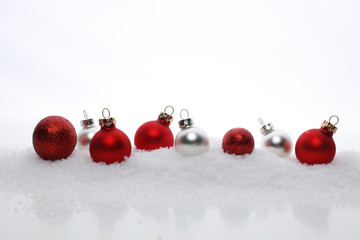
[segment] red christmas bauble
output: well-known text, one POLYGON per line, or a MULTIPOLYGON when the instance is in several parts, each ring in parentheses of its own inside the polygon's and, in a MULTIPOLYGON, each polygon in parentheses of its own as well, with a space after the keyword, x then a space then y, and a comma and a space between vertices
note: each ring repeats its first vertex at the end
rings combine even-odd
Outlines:
POLYGON ((124 132, 119 129, 115 127, 115 123, 109 126, 107 125, 102 126, 100 130, 94 135, 91 141, 89 146, 90 154, 94 162, 104 162, 107 164, 111 164, 117 162, 122 162, 125 158, 130 156, 131 152, 131 143, 128 137, 124 132))
POLYGON ((253 151, 254 147, 254 139, 251 133, 247 130, 243 128, 235 128, 230 130, 225 134, 223 138, 222 145, 224 152, 237 155, 249 154, 253 151))
POLYGON ((143 124, 137 130, 135 135, 134 142, 137 148, 143 150, 153 150, 158 149, 164 147, 168 148, 174 146, 174 137, 172 132, 169 127, 170 122, 159 118, 158 120, 154 121, 150 121, 143 124))
POLYGON ((71 122, 64 118, 60 116, 48 116, 40 121, 36 126, 33 133, 33 146, 36 152, 42 159, 47 160, 53 160, 64 159, 71 155, 71 154, 75 148, 77 140, 77 135, 74 127, 71 122))
POLYGON ((325 130, 326 129, 312 129, 305 132, 299 137, 296 143, 295 148, 295 153, 298 160, 303 163, 310 164, 308 165, 329 163, 333 160, 336 153, 336 148, 335 143, 332 137, 332 134, 325 130))

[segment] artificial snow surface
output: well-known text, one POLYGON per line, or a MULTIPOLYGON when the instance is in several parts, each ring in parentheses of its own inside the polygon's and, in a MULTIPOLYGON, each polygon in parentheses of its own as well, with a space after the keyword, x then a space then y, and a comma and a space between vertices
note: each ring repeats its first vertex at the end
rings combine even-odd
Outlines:
POLYGON ((251 155, 237 156, 223 153, 220 139, 211 139, 211 147, 209 152, 200 156, 184 157, 178 154, 174 148, 156 150, 151 152, 134 150, 130 158, 120 164, 106 165, 92 162, 88 152, 76 149, 68 159, 54 162, 41 160, 32 148, 18 151, 1 149, 0 165, 0 197, 10 199, 12 194, 24 196, 32 201, 33 208, 41 215, 53 216, 61 212, 78 212, 90 210, 113 211, 123 208, 138 208, 142 206, 157 208, 180 206, 193 209, 199 208, 233 206, 252 208, 266 207, 285 208, 300 206, 313 207, 322 207, 359 208, 360 198, 360 153, 350 152, 338 152, 332 164, 311 166, 301 164, 294 158, 281 158, 264 150, 256 149, 251 155))

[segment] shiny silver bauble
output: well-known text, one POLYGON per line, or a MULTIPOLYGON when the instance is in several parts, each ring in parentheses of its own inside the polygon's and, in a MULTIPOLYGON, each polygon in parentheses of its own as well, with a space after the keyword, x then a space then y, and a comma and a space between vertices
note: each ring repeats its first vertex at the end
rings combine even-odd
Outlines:
POLYGON ((205 131, 198 127, 194 126, 190 126, 181 130, 177 135, 175 139, 175 150, 184 156, 191 156, 198 155, 204 153, 206 153, 209 149, 209 140, 208 136, 205 131))
POLYGON ((85 119, 79 122, 82 127, 82 129, 78 132, 77 137, 77 147, 80 149, 87 149, 88 151, 90 143, 93 137, 100 129, 100 127, 95 125, 94 122, 95 121, 91 118, 89 119, 87 114, 85 110, 83 112, 85 119))
POLYGON ((291 139, 289 135, 285 132, 281 130, 276 129, 264 135, 262 139, 261 140, 261 148, 265 149, 274 153, 281 157, 285 157, 290 155, 292 151, 292 148, 293 144, 291 139))
POLYGON ((89 149, 89 146, 91 141, 93 137, 100 129, 98 126, 92 126, 90 127, 83 127, 78 133, 77 147, 80 149, 89 149))

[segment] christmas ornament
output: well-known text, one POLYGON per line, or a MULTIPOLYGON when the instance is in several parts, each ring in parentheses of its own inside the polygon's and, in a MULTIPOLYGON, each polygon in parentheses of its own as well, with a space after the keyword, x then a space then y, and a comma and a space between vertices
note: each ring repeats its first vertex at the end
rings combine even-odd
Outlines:
POLYGON ((109 109, 105 108, 102 110, 103 119, 99 119, 99 123, 101 128, 93 137, 90 143, 90 154, 94 162, 104 162, 107 164, 111 164, 115 162, 119 162, 124 161, 125 157, 129 157, 131 153, 131 143, 128 137, 124 132, 115 127, 116 122, 115 118, 110 117, 110 113, 109 109), (105 110, 108 111, 108 117, 105 117, 104 112, 105 110))
POLYGON ((254 139, 251 133, 247 130, 243 128, 233 128, 226 133, 223 138, 222 145, 224 152, 237 155, 249 154, 253 151, 254 147, 254 139))
POLYGON ((180 131, 177 135, 175 139, 175 147, 176 151, 180 153, 184 156, 189 156, 201 154, 207 152, 209 149, 209 139, 205 131, 200 128, 193 125, 193 119, 189 118, 189 114, 186 109, 182 109, 180 113, 181 120, 179 122, 180 131), (184 119, 182 116, 183 111, 187 113, 187 117, 184 119))
POLYGON ((166 147, 168 148, 173 146, 174 142, 174 138, 169 126, 173 119, 172 115, 175 109, 171 106, 167 106, 164 111, 160 113, 156 121, 150 121, 143 124, 139 127, 135 134, 134 143, 137 148, 143 150, 151 150, 158 149, 162 147, 166 147), (165 112, 169 107, 173 110, 170 114, 165 112))
POLYGON ((329 163, 333 160, 336 152, 336 147, 332 136, 336 131, 337 129, 335 125, 339 122, 339 118, 334 115, 330 117, 329 121, 324 121, 320 129, 311 129, 303 133, 298 139, 295 146, 295 153, 298 160, 303 163, 310 164, 308 165, 329 163), (336 123, 333 124, 330 122, 332 118, 336 118, 336 123))
POLYGON ((83 112, 85 119, 81 121, 80 122, 80 126, 81 124, 82 128, 78 133, 77 147, 80 149, 89 149, 89 145, 91 141, 91 140, 95 134, 99 129, 96 125, 95 127, 94 120, 91 118, 89 119, 87 114, 85 110, 83 112))
POLYGON ((262 132, 263 137, 260 144, 261 148, 265 149, 274 153, 281 157, 289 156, 291 154, 292 148, 292 141, 289 135, 285 132, 281 130, 275 129, 272 123, 265 124, 262 120, 263 119, 258 118, 259 121, 262 126, 260 130, 261 134, 262 132))
POLYGON ((33 133, 33 145, 36 152, 42 159, 47 160, 53 160, 64 159, 71 155, 76 145, 77 137, 75 129, 71 122, 64 118, 60 116, 48 116, 40 121, 36 126, 33 133))

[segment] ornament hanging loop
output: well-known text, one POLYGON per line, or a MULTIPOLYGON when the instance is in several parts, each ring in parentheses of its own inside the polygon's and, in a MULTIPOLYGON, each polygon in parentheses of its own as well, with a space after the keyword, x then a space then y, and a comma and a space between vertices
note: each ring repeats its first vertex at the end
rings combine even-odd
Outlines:
POLYGON ((265 125, 264 121, 260 118, 258 118, 259 123, 263 126, 264 125, 265 125))
POLYGON ((335 126, 339 121, 339 117, 335 115, 334 115, 329 118, 329 121, 326 121, 326 120, 322 123, 321 128, 324 129, 326 129, 324 130, 332 135, 337 132, 337 127, 335 126), (333 124, 330 122, 332 118, 336 118, 337 122, 333 124))
POLYGON ((164 112, 169 115, 172 115, 174 112, 174 108, 173 107, 169 105, 170 106, 167 106, 165 107, 164 112), (171 113, 167 113, 166 111, 168 108, 171 108, 172 113, 171 111, 171 113))
POLYGON ((271 123, 265 124, 265 122, 260 118, 258 118, 259 123, 263 126, 260 129, 261 134, 264 135, 265 135, 273 131, 274 127, 275 126, 271 123))
POLYGON ((180 129, 182 129, 192 126, 194 123, 192 119, 190 118, 189 117, 189 111, 188 113, 187 109, 182 109, 180 112, 181 121, 180 119, 179 123, 178 121, 180 129), (186 116, 185 118, 182 116, 184 111, 185 113, 186 111, 186 116))
POLYGON ((104 108, 102 111, 102 116, 105 118, 110 118, 110 110, 108 108, 104 108), (106 110, 108 113, 108 117, 105 117, 104 111, 106 110))
POLYGON ((85 118, 85 120, 88 120, 88 116, 86 111, 84 110, 83 109, 83 114, 85 118))
POLYGON ((83 110, 83 114, 85 119, 81 121, 80 120, 80 125, 83 127, 93 127, 94 122, 92 118, 90 120, 88 117, 86 110, 83 110))
POLYGON ((173 121, 173 117, 171 116, 174 112, 174 108, 173 107, 169 105, 170 106, 165 107, 164 112, 161 112, 158 117, 161 121, 163 121, 171 123, 173 121), (171 108, 172 112, 170 113, 168 113, 166 112, 168 108, 171 108))
POLYGON ((337 115, 333 115, 329 118, 329 122, 333 125, 337 125, 339 121, 339 117, 337 115), (332 118, 336 118, 336 123, 331 123, 331 120, 332 118))
POLYGON ((187 109, 182 109, 180 113, 180 118, 183 119, 188 119, 189 117, 189 113, 187 109), (186 112, 187 116, 186 114, 186 117, 184 117, 182 116, 183 112, 186 112))
POLYGON ((116 124, 116 119, 111 117, 110 116, 110 110, 108 108, 104 108, 102 112, 103 117, 104 117, 103 119, 99 119, 99 124, 102 128, 103 127, 105 126, 110 127, 116 124), (108 115, 106 118, 105 115, 105 109, 108 113, 108 115))

